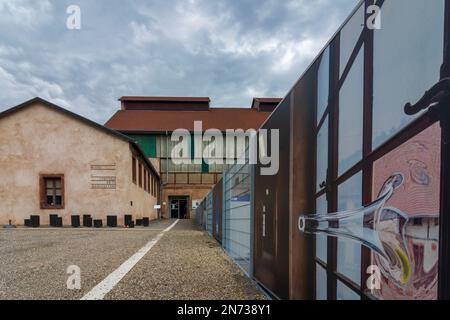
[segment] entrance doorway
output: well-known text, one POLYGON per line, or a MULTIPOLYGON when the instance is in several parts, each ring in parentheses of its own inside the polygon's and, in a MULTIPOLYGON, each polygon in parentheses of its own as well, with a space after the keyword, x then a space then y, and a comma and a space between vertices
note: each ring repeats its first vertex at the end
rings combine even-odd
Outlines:
POLYGON ((170 209, 170 217, 174 219, 188 219, 189 217, 189 212, 188 208, 189 198, 188 196, 175 196, 173 197, 169 197, 170 209))

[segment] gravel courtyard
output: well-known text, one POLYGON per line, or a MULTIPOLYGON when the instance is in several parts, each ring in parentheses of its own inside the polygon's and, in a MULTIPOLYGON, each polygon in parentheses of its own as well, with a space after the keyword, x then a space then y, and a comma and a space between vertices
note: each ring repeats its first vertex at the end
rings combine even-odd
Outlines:
MULTIPOLYGON (((174 221, 159 221, 151 224, 151 228, 121 229, 0 229, 0 299, 78 299, 82 297, 174 221), (81 268, 81 290, 68 290, 66 283, 69 276, 66 271, 71 264, 81 268)), ((153 299, 265 299, 256 287, 226 255, 217 243, 188 220, 182 220, 157 243, 107 295, 105 299, 153 299)))

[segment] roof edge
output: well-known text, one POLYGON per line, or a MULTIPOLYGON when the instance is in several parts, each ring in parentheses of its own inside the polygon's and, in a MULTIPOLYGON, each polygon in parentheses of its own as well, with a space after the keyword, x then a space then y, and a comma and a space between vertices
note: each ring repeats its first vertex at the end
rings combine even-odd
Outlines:
POLYGON ((211 102, 211 99, 208 97, 174 97, 152 96, 123 96, 118 99, 118 100, 122 102, 130 101, 155 102, 211 102))
POLYGON ((138 144, 131 138, 115 130, 102 125, 95 122, 75 113, 68 110, 44 99, 39 97, 36 97, 4 111, 0 113, 0 120, 19 111, 32 105, 36 103, 40 103, 58 112, 60 112, 66 115, 74 118, 88 125, 97 129, 131 144, 142 157, 147 164, 154 173, 160 178, 159 174, 152 164, 147 158, 145 154, 138 144))

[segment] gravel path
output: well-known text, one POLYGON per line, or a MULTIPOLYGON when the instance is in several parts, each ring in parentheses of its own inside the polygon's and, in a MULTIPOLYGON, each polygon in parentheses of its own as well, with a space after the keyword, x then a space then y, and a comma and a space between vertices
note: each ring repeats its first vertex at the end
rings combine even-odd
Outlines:
POLYGON ((237 267, 214 240, 209 237, 206 232, 199 230, 190 220, 181 220, 175 228, 163 237, 160 241, 111 292, 107 295, 105 299, 116 299, 172 300, 176 299, 187 300, 197 299, 202 300, 208 299, 215 300, 229 299, 234 300, 246 299, 253 300, 265 299, 253 282, 237 267))
MULTIPOLYGON (((0 229, 0 300, 9 299, 54 300, 79 299, 83 296, 174 221, 162 221, 151 224, 151 228, 121 229, 0 229), (70 264, 81 267, 82 290, 68 290, 66 283, 69 276, 65 271, 70 264)), ((191 221, 181 221, 159 241, 108 295, 105 299, 151 299, 155 300, 188 299, 261 299, 265 298, 256 287, 227 256, 217 243, 204 232, 195 227, 191 221)))
POLYGON ((34 300, 51 299, 79 299, 149 241, 170 224, 170 221, 152 223, 151 228, 121 229, 17 229, 10 230, 0 229, 0 299, 30 299, 34 300), (78 265, 81 269, 81 290, 68 290, 66 283, 69 276, 66 272, 69 265, 78 265))

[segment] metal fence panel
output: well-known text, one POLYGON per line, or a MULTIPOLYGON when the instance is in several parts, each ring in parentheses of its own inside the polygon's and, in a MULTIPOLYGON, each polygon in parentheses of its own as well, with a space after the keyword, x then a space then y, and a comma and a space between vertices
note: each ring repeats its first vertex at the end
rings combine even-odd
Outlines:
POLYGON ((252 186, 251 167, 248 163, 244 165, 240 164, 231 167, 224 175, 224 184, 223 227, 223 232, 222 243, 225 250, 236 263, 250 276, 252 272, 252 186))
POLYGON ((212 192, 207 195, 206 200, 205 216, 206 220, 206 229, 211 236, 213 236, 213 196, 212 192))

